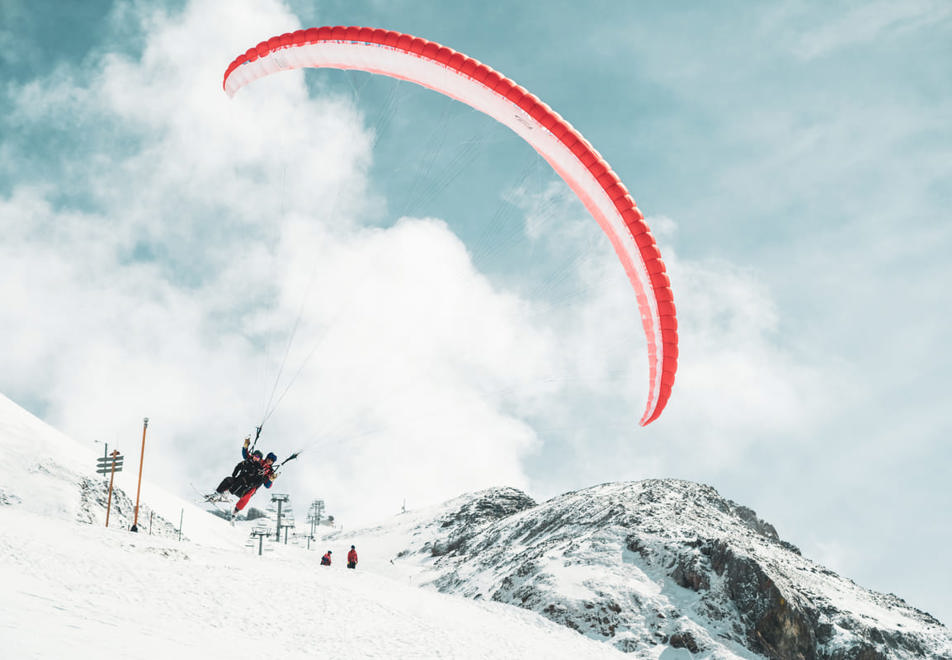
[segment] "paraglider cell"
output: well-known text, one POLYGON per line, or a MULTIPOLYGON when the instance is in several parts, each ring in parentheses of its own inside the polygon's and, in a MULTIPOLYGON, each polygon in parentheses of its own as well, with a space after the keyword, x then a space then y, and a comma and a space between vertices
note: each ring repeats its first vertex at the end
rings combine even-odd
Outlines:
POLYGON ((654 238, 650 231, 647 230, 641 233, 634 234, 634 237, 636 244, 639 248, 643 248, 646 246, 654 244, 655 242, 654 238))
POLYGON ((437 61, 447 66, 449 62, 454 53, 451 49, 444 47, 439 47, 434 54, 433 58, 437 61))
POLYGON ((452 50, 450 55, 446 61, 446 65, 451 68, 459 71, 466 60, 465 56, 460 53, 452 50))
POLYGON ((620 184, 621 187, 625 192, 624 196, 614 200, 613 200, 617 211, 621 212, 625 209, 635 206, 635 202, 628 192, 624 187, 623 184, 620 184))
POLYGON ((656 290, 670 287, 670 280, 665 271, 660 273, 653 273, 650 277, 652 288, 656 290))
POLYGON ((349 41, 360 41, 360 36, 361 28, 357 26, 347 26, 342 29, 340 37, 342 40, 349 41))
POLYGON ((464 56, 461 64, 459 67, 459 71, 465 75, 473 77, 474 73, 479 67, 479 63, 472 59, 464 56))

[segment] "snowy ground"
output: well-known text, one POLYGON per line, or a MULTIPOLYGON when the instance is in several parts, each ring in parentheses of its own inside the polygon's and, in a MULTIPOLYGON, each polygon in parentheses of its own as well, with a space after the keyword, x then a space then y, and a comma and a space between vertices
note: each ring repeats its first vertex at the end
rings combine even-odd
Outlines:
POLYGON ((0 639, 4 640, 4 658, 141 658, 254 657, 504 658, 531 657, 600 658, 620 655, 608 646, 594 642, 527 612, 494 603, 481 604, 420 589, 361 570, 319 566, 319 552, 275 544, 274 550, 259 557, 255 547, 216 548, 45 518, 4 507, 0 512, 0 579, 4 586, 0 599, 0 639))
MULTIPOLYGON (((92 475, 92 453, 53 430, 0 395, 0 450, 20 468, 0 475, 0 657, 16 660, 32 658, 163 658, 271 657, 280 658, 602 658, 623 656, 609 646, 588 639, 528 611, 496 603, 481 603, 417 588, 409 580, 374 572, 374 553, 365 554, 357 571, 318 565, 323 547, 306 548, 266 541, 264 555, 246 544, 248 528, 234 527, 144 482, 143 502, 174 523, 184 509, 186 540, 129 532, 125 526, 104 527, 98 511, 92 523, 76 522, 90 511, 81 502, 81 483, 92 475)), ((334 548, 341 561, 347 548, 334 548)))

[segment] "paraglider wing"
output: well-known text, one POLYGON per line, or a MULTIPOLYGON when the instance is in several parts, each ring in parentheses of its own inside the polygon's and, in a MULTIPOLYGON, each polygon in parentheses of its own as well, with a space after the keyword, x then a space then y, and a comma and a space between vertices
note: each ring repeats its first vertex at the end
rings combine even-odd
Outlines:
POLYGON ((572 189, 609 238, 635 290, 646 338, 650 373, 647 405, 640 422, 643 426, 658 418, 670 397, 677 367, 677 320, 671 287, 656 242, 629 192, 597 151, 564 119, 528 91, 486 65, 441 45, 405 34, 378 29, 335 26, 302 30, 274 37, 246 51, 232 62, 224 74, 223 87, 229 97, 254 80, 278 71, 307 67, 360 70, 410 81, 460 101, 496 119, 528 142, 553 168, 572 189))

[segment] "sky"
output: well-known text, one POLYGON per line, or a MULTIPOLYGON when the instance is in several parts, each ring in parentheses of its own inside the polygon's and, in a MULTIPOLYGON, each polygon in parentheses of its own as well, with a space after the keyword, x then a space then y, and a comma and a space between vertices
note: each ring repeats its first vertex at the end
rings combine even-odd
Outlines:
POLYGON ((139 459, 143 417, 150 417, 145 467, 155 481, 186 494, 212 486, 238 462, 241 439, 264 422, 259 447, 284 455, 303 449, 277 481, 302 510, 316 497, 346 526, 491 486, 515 486, 540 499, 603 482, 672 477, 703 482, 759 513, 808 556, 869 588, 895 593, 949 624, 952 612, 943 586, 952 582, 944 550, 952 541, 948 396, 952 228, 946 220, 952 193, 952 7, 942 2, 613 3, 235 2, 0 2, 0 392, 75 438, 139 459), (229 100, 220 87, 224 70, 237 54, 273 35, 321 24, 384 27, 446 44, 497 69, 534 93, 575 126, 617 171, 647 217, 669 271, 679 318, 679 371, 672 398, 658 422, 638 427, 647 387, 644 340, 631 288, 604 235, 548 167, 509 130, 431 91, 365 74, 324 71, 282 73, 257 82, 229 100))

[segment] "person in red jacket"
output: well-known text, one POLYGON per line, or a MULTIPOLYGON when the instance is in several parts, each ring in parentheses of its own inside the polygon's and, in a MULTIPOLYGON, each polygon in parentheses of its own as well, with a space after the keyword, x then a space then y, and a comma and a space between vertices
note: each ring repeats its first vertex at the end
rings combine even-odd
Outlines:
POLYGON ((356 550, 354 545, 352 545, 347 555, 347 568, 351 569, 355 569, 357 564, 358 559, 356 550))
POLYGON ((328 550, 323 556, 321 560, 321 566, 331 566, 331 557, 332 551, 328 550))

